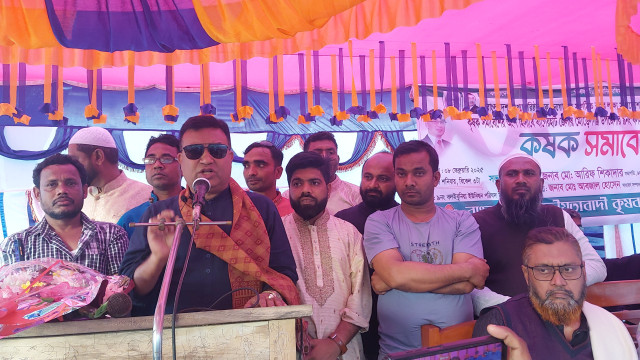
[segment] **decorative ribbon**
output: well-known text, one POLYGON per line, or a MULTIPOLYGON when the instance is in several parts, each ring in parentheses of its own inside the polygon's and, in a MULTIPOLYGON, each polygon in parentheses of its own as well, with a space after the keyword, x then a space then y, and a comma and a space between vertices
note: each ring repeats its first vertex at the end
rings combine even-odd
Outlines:
POLYGON ((544 101, 543 92, 541 84, 541 76, 540 61, 539 50, 538 45, 534 45, 534 60, 533 64, 534 68, 534 76, 535 88, 537 96, 537 105, 536 103, 538 109, 544 106, 544 101))
POLYGON ((567 108, 569 106, 568 103, 567 89, 566 84, 565 69, 564 62, 562 58, 558 58, 558 62, 560 74, 561 90, 563 102, 563 109, 567 108))
POLYGON ((308 124, 316 119, 312 119, 310 114, 307 109, 305 98, 305 57, 303 53, 299 53, 298 56, 299 74, 299 78, 300 114, 298 117, 298 124, 308 124))
POLYGON ((420 105, 420 94, 418 76, 417 51, 417 47, 416 43, 411 43, 412 61, 412 76, 413 82, 411 90, 413 94, 413 104, 414 106, 409 112, 410 117, 418 119, 427 114, 420 105))
POLYGON ((284 99, 283 62, 283 55, 277 55, 272 58, 272 62, 270 68, 270 84, 270 111, 273 101, 273 112, 270 113, 266 120, 267 123, 276 123, 281 122, 290 115, 290 110, 285 106, 284 99))
MULTIPOLYGON (((407 113, 406 108, 406 97, 405 99, 406 94, 405 69, 405 50, 399 50, 398 60, 399 64, 399 72, 400 104, 400 111, 399 115, 401 114, 406 115, 410 118, 407 113)), ((399 119, 405 119, 405 116, 398 116, 398 121, 403 122, 399 119)))
POLYGON ((433 109, 436 110, 438 109, 438 102, 439 96, 438 92, 437 73, 437 68, 436 51, 432 49, 432 67, 433 95, 433 109))
POLYGON ((457 60, 456 56, 451 56, 451 68, 452 78, 453 106, 458 107, 460 103, 459 94, 458 78, 457 73, 457 60))
POLYGON ((334 115, 330 118, 330 122, 332 126, 342 126, 342 121, 349 117, 345 112, 341 111, 339 106, 338 99, 338 81, 337 60, 336 55, 332 53, 331 58, 331 64, 332 86, 332 107, 334 115))
POLYGON ((633 80, 633 68, 631 62, 627 62, 627 69, 629 77, 629 85, 631 101, 631 107, 633 112, 636 112, 635 90, 635 88, 633 80))
POLYGON ((101 113, 101 109, 101 101, 102 100, 98 101, 98 96, 102 94, 97 92, 101 84, 101 76, 97 75, 100 73, 101 74, 101 70, 87 70, 88 93, 89 97, 90 104, 85 107, 84 115, 87 120, 92 120, 94 124, 101 124, 106 123, 107 116, 101 113))
MULTIPOLYGON (((376 105, 375 80, 375 62, 374 51, 372 48, 369 53, 369 78, 370 82, 369 91, 371 106, 371 110, 367 116, 371 119, 378 119, 380 113, 386 113, 386 108, 382 102, 376 105)), ((379 61, 384 63, 384 58, 381 57, 379 61)), ((383 80, 381 78, 381 83, 383 80)))
POLYGON ((469 111, 469 102, 468 79, 468 67, 467 50, 462 50, 462 65, 463 87, 463 111, 469 111))
POLYGON ((625 66, 625 62, 621 55, 617 52, 617 62, 619 77, 619 82, 620 96, 621 106, 628 107, 627 100, 626 81, 625 66))
POLYGON ((426 60, 425 56, 420 56, 420 69, 421 83, 419 87, 420 96, 421 102, 421 108, 425 111, 429 110, 428 109, 427 98, 426 73, 427 69, 426 68, 426 60))
MULTIPOLYGON (((380 89, 379 91, 380 95, 380 99, 379 103, 383 103, 384 87, 385 62, 385 45, 384 41, 379 41, 379 69, 380 89)), ((374 103, 372 100, 372 104, 374 103)))
POLYGON ((503 120, 504 118, 501 110, 500 93, 499 82, 497 64, 496 51, 491 51, 492 59, 492 65, 494 85, 495 103, 495 109, 492 113, 492 119, 503 120))
POLYGON ((391 121, 398 121, 397 112, 397 90, 396 67, 396 59, 394 55, 390 57, 391 85, 391 105, 392 107, 391 112, 389 115, 391 121))
MULTIPOLYGON (((515 106, 514 101, 512 95, 512 91, 513 87, 509 86, 509 84, 508 83, 506 88, 507 92, 507 102, 506 104, 507 108, 512 107, 510 106, 515 106)), ((505 57, 505 71, 507 75, 506 75, 509 80, 512 76, 510 69, 511 69, 509 59, 505 57)))
POLYGON ((572 106, 572 103, 570 95, 572 90, 571 85, 570 71, 569 60, 569 52, 567 46, 563 46, 563 66, 564 70, 561 74, 565 81, 566 91, 567 95, 566 105, 565 103, 563 107, 572 106))
MULTIPOLYGON (((591 96, 589 90, 588 72, 587 67, 587 62, 586 58, 582 58, 582 62, 583 76, 584 84, 585 96, 587 105, 586 109, 588 113, 587 114, 591 113, 593 116, 591 105, 591 96)), ((595 85, 594 83, 594 87, 595 89, 595 85)))
POLYGON ((572 56, 573 60, 574 73, 575 91, 576 107, 577 109, 581 109, 582 105, 581 104, 579 86, 579 69, 578 64, 577 53, 573 52, 572 56))
POLYGON ((445 54, 444 55, 445 66, 446 88, 445 86, 446 95, 443 100, 444 100, 444 107, 450 106, 452 101, 451 92, 451 77, 450 54, 450 44, 446 42, 444 44, 444 50, 445 54))
MULTIPOLYGON (((200 95, 200 115, 214 115, 218 112, 215 106, 211 104, 210 71, 210 64, 207 62, 200 65, 200 95)), ((204 53, 208 58, 208 52, 201 52, 204 53)))
MULTIPOLYGON (((513 78, 513 70, 512 72, 513 67, 511 49, 511 44, 505 44, 506 48, 506 61, 508 84, 507 94, 515 95, 514 81, 513 78)), ((515 106, 515 101, 513 97, 509 98, 509 95, 507 104, 511 106, 515 106)))
POLYGON ((412 72, 412 86, 411 90, 413 94, 413 108, 420 108, 419 95, 418 80, 417 49, 417 45, 414 41, 411 44, 411 50, 412 72))
POLYGON ((528 98, 527 93, 526 76, 524 58, 524 51, 519 51, 518 54, 520 71, 521 89, 520 88, 522 104, 521 118, 525 117, 525 114, 528 114, 529 118, 531 116, 528 112, 528 98))
POLYGON ((362 122, 369 122, 373 119, 368 115, 369 111, 366 110, 368 108, 366 92, 366 68, 365 66, 366 60, 364 55, 359 55, 359 65, 361 85, 360 94, 362 100, 362 104, 361 108, 365 109, 364 113, 357 117, 357 121, 362 122))
POLYGON ((600 106, 599 95, 600 95, 599 91, 598 82, 598 74, 596 64, 597 66, 597 60, 594 46, 591 46, 592 71, 594 78, 594 85, 595 105, 596 107, 600 106))
POLYGON ((135 56, 134 52, 129 51, 128 54, 128 103, 123 109, 125 117, 124 116, 124 121, 137 125, 139 121, 140 116, 138 112, 137 113, 138 108, 135 104, 135 89, 134 85, 135 65, 135 56))
MULTIPOLYGON (((610 105, 610 118, 614 120, 617 119, 613 117, 614 111, 613 95, 611 77, 610 64, 609 59, 606 59, 607 80, 608 84, 608 89, 610 105)), ((598 59, 600 62, 600 55, 598 55, 598 59)))

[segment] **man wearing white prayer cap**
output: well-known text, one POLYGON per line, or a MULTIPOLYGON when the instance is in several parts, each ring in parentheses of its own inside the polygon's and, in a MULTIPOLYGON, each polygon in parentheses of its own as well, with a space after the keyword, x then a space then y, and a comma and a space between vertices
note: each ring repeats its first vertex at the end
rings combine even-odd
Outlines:
POLYGON ((79 161, 86 168, 89 187, 87 196, 82 211, 92 220, 116 223, 123 214, 130 209, 148 200, 149 194, 152 189, 149 185, 128 178, 124 172, 118 168, 118 151, 114 140, 108 130, 98 127, 87 127, 76 132, 69 141, 68 154, 79 161))
POLYGON ((575 224, 568 213, 555 205, 541 203, 544 180, 541 176, 541 165, 534 157, 521 153, 508 156, 501 162, 498 172, 499 177, 496 183, 500 197, 500 203, 473 214, 480 227, 484 256, 490 268, 489 275, 485 283, 486 287, 500 294, 511 296, 526 292, 528 288, 522 273, 520 260, 526 236, 531 229, 549 226, 565 228, 579 243, 585 265, 587 285, 603 281, 606 276, 606 268, 602 260, 582 232, 575 224))

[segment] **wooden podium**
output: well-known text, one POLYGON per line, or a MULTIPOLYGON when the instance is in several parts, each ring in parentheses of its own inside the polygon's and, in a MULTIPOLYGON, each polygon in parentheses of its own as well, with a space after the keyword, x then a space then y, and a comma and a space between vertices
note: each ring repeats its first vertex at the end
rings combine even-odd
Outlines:
MULTIPOLYGON (((176 347, 177 357, 181 359, 296 359, 295 339, 295 319, 311 315, 312 309, 310 305, 290 306, 216 311, 181 314, 176 318, 176 347)), ((153 316, 145 317, 47 323, 0 340, 0 359, 152 359, 152 338, 153 316)), ((171 316, 167 315, 164 320, 163 347, 163 358, 168 359, 172 358, 171 341, 171 316)))

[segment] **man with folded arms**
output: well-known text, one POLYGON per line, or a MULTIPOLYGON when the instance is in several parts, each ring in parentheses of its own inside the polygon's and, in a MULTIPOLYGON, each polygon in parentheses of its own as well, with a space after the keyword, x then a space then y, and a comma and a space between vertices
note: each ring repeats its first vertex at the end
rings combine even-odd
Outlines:
POLYGON ((624 324, 608 311, 585 301, 587 288, 585 266, 580 246, 574 236, 565 229, 558 227, 541 227, 530 231, 525 240, 521 270, 528 288, 528 293, 520 294, 497 306, 485 310, 476 323, 473 336, 482 336, 487 334, 487 324, 493 324, 507 326, 526 342, 533 359, 637 359, 637 354, 632 340, 624 324))
POLYGON ((475 288, 483 288, 489 269, 482 257, 482 248, 477 224, 467 211, 447 210, 437 207, 434 202, 434 190, 440 179, 438 154, 433 147, 422 141, 414 140, 399 145, 393 155, 396 188, 401 200, 400 206, 374 213, 368 217, 365 227, 364 242, 367 257, 374 270, 371 280, 373 289, 378 293, 378 311, 380 342, 380 355, 413 349, 421 347, 421 325, 432 324, 442 328, 474 319, 470 293, 475 288))
MULTIPOLYGON (((245 192, 230 176, 233 156, 229 129, 225 122, 210 116, 194 116, 186 121, 180 131, 181 152, 177 156, 188 187, 178 196, 152 204, 143 216, 141 222, 171 222, 179 218, 192 223, 194 180, 204 178, 210 182, 211 188, 205 195, 201 221, 231 221, 232 225, 201 225, 196 232, 181 292, 178 310, 196 308, 234 309, 253 305, 256 301, 262 306, 275 306, 300 303, 295 283, 297 279, 295 264, 280 216, 271 200, 261 195, 245 192)), ((151 315, 154 311, 174 236, 175 226, 155 227, 135 232, 121 266, 121 273, 134 279, 136 286, 132 294, 134 301, 133 315, 151 315)), ((180 241, 167 302, 167 312, 172 312, 176 289, 189 247, 193 226, 185 226, 179 237, 180 241)))

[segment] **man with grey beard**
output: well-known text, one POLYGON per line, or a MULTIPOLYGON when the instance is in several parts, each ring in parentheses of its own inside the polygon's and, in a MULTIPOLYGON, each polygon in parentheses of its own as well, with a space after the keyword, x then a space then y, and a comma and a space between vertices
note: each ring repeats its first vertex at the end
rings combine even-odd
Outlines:
POLYGON ((480 227, 484 256, 491 270, 485 283, 486 287, 502 295, 513 296, 526 291, 527 287, 524 278, 518 270, 521 264, 518 259, 524 247, 524 240, 530 229, 546 226, 552 226, 564 228, 578 240, 585 265, 587 285, 603 281, 606 276, 606 268, 602 260, 581 231, 566 212, 556 206, 548 204, 541 205, 544 180, 541 176, 541 167, 535 158, 524 154, 516 154, 506 158, 499 166, 499 177, 496 183, 500 196, 500 201, 496 205, 473 214, 480 227))
POLYGON ((520 294, 497 306, 487 309, 476 322, 473 333, 474 337, 487 335, 487 325, 491 324, 507 326, 526 342, 532 359, 637 359, 637 354, 631 338, 624 324, 609 312, 585 301, 587 284, 585 266, 580 246, 575 238, 565 229, 557 227, 541 227, 530 231, 526 237, 522 259, 521 271, 527 284, 528 293, 520 294))

